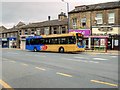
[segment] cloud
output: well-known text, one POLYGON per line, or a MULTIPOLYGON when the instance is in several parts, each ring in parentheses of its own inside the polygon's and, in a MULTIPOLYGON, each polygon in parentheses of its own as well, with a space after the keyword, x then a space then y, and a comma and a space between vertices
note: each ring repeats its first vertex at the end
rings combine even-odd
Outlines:
MULTIPOLYGON (((62 11, 67 13, 67 8, 66 3, 65 3, 60 0, 2 0, 2 5, 1 4, 0 2, 0 6, 1 6, 2 6, 2 8, 1 12, 0 13, 3 13, 1 14, 0 15, 0 24, 2 21, 2 24, 8 27, 10 27, 10 25, 12 25, 11 27, 15 24, 16 24, 20 21, 24 21, 25 23, 34 22, 38 22, 47 20, 47 17, 50 16, 51 16, 51 19, 57 19, 59 13, 62 11)), ((88 1, 84 0, 64 0, 64 1, 69 3, 69 10, 75 9, 74 8, 75 6, 90 4, 105 2, 114 1, 116 0, 86 0, 88 1)), ((1 7, 0 7, 0 9, 1 9, 1 7)))
POLYGON ((66 8, 65 4, 56 2, 3 2, 2 5, 2 22, 3 24, 12 23, 14 22, 17 23, 20 21, 30 22, 35 21, 40 21, 38 22, 42 21, 47 20, 47 17, 50 16, 51 16, 52 19, 56 19, 58 15, 61 11, 66 12, 66 8))

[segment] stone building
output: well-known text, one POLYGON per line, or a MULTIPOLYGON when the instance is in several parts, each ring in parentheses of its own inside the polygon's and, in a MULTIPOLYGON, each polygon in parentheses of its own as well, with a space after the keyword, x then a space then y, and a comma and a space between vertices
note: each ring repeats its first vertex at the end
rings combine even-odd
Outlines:
POLYGON ((36 35, 42 35, 57 34, 68 33, 68 27, 67 29, 68 24, 68 20, 66 14, 62 12, 58 15, 58 19, 52 20, 51 19, 50 15, 49 17, 48 15, 48 20, 46 21, 31 23, 30 23, 27 25, 21 26, 19 29, 20 43, 20 45, 21 49, 25 49, 25 39, 27 36, 36 35))
POLYGON ((68 20, 66 15, 64 14, 66 13, 60 12, 62 13, 58 15, 58 19, 54 20, 51 20, 50 16, 48 16, 48 20, 47 21, 32 23, 28 23, 30 24, 21 27, 19 31, 19 35, 30 35, 35 34, 35 33, 39 35, 48 34, 56 34, 67 33, 68 32, 67 27, 67 22, 68 20))
POLYGON ((5 29, 6 30, 8 29, 3 26, 0 26, 0 38, 2 38, 2 33, 5 29))
POLYGON ((18 33, 19 27, 25 25, 23 22, 19 22, 16 26, 14 26, 11 28, 2 30, 1 34, 2 42, 3 46, 2 44, 3 47, 14 48, 19 48, 19 37, 18 33))
POLYGON ((69 12, 70 20, 70 29, 74 30, 89 29, 90 29, 91 33, 91 36, 90 34, 89 39, 87 39, 88 47, 91 48, 91 42, 93 46, 95 43, 96 42, 100 42, 101 40, 105 42, 105 40, 103 40, 106 35, 106 39, 108 35, 108 49, 118 49, 119 36, 120 28, 120 1, 117 1, 113 2, 101 3, 97 4, 89 5, 76 6, 75 9, 69 12), (93 41, 90 41, 88 40, 92 40, 93 41), (99 38, 100 36, 101 38, 101 39, 99 38), (102 37, 103 35, 103 39, 102 37), (91 39, 92 38, 94 39, 91 39), (98 41, 95 41, 96 40, 98 41))

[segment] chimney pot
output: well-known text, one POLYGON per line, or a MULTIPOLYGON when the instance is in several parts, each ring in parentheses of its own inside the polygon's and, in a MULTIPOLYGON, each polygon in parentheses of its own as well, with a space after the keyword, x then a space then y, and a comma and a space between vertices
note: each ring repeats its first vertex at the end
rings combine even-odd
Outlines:
POLYGON ((48 16, 48 20, 50 21, 50 16, 48 16))

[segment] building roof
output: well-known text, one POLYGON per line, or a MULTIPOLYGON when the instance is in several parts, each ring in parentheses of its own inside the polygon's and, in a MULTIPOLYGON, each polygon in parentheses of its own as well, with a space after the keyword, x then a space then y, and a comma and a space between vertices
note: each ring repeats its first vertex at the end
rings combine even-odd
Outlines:
POLYGON ((66 25, 67 25, 68 19, 61 20, 61 21, 57 19, 55 20, 51 20, 40 22, 35 23, 31 23, 27 25, 22 26, 20 27, 21 29, 24 28, 37 28, 42 27, 53 26, 66 25))
POLYGON ((25 25, 23 22, 19 22, 16 26, 12 26, 14 27, 1 31, 4 33, 13 32, 17 32, 19 28, 20 27, 25 25))
POLYGON ((2 32, 7 30, 8 29, 3 26, 0 26, 0 33, 2 33, 2 32))
POLYGON ((103 10, 107 9, 120 8, 120 1, 114 1, 116 2, 112 2, 102 3, 89 5, 76 6, 74 10, 70 11, 69 14, 72 13, 84 12, 89 11, 103 10))
POLYGON ((19 27, 24 25, 26 24, 20 21, 16 26, 19 27))

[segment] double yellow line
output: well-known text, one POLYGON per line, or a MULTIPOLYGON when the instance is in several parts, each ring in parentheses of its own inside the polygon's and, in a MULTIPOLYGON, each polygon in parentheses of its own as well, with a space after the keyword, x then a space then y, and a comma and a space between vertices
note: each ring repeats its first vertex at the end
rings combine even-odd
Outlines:
POLYGON ((12 87, 2 80, 0 78, 0 84, 5 88, 8 90, 14 90, 12 87))

